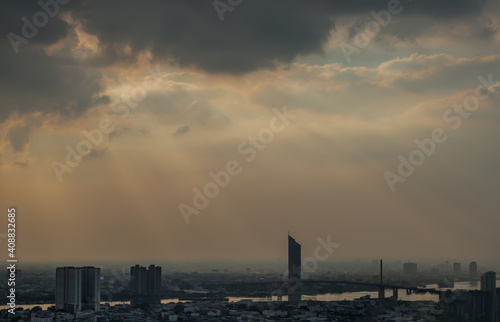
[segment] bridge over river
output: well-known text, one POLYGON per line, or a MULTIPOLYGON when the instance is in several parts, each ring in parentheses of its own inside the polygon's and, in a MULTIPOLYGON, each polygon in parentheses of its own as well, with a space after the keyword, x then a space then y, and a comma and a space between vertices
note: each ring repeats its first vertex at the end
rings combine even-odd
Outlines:
MULTIPOLYGON (((288 281, 257 281, 255 282, 242 282, 220 283, 203 283, 201 286, 205 289, 209 290, 242 291, 251 292, 264 291, 269 296, 282 294, 285 295, 289 293, 288 290, 289 286, 288 281)), ((397 297, 398 289, 405 289, 407 294, 416 293, 424 293, 439 294, 443 292, 432 288, 416 287, 412 286, 383 283, 384 284, 359 281, 333 280, 301 280, 300 283, 305 286, 317 286, 326 284, 345 285, 353 285, 370 286, 379 289, 379 298, 383 298, 386 289, 393 289, 393 296, 397 297)))

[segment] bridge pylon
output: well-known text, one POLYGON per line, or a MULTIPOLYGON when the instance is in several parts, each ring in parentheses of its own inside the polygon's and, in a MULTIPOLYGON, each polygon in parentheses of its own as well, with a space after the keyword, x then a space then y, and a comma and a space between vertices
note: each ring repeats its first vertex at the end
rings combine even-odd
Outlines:
POLYGON ((381 258, 380 260, 380 282, 378 298, 380 299, 384 299, 385 297, 385 289, 383 285, 383 263, 381 258))

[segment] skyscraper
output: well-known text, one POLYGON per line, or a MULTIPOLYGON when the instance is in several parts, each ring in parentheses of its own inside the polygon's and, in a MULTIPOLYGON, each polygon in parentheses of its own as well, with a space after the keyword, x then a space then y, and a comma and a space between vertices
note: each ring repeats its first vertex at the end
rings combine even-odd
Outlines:
POLYGON ((89 310, 100 311, 100 268, 86 266, 81 268, 82 272, 82 310, 89 310))
POLYGON ((412 276, 417 275, 417 267, 418 267, 417 263, 413 263, 407 262, 409 263, 404 263, 404 266, 403 271, 404 275, 412 276))
POLYGON ((153 265, 150 265, 147 270, 146 267, 135 265, 130 268, 131 279, 130 283, 132 294, 135 298, 132 304, 149 303, 155 303, 160 302, 161 290, 161 267, 153 265))
POLYGON ((100 268, 88 267, 60 267, 56 269, 56 309, 60 309, 75 313, 76 312, 84 310, 90 310, 99 311, 100 307, 100 268))
POLYGON ((161 293, 161 267, 153 265, 148 266, 147 277, 147 293, 150 295, 160 295, 161 293))
POLYGON ((481 291, 486 292, 495 292, 496 288, 496 273, 492 271, 488 272, 487 272, 481 276, 481 291))
POLYGON ((73 312, 81 311, 81 283, 82 279, 81 270, 75 267, 60 267, 56 269, 56 303, 55 308, 58 310, 64 310, 75 313, 73 312))
POLYGON ((487 272, 481 276, 481 291, 486 293, 486 315, 489 322, 496 322, 500 321, 500 317, 499 300, 498 295, 496 291, 496 273, 492 271, 487 272))
POLYGON ((132 294, 136 296, 145 295, 147 294, 147 272, 146 267, 138 266, 140 265, 135 265, 130 268, 130 278, 131 276, 130 282, 131 290, 132 294))
POLYGON ((288 264, 289 290, 288 289, 289 296, 289 301, 300 301, 301 297, 300 291, 301 291, 300 287, 301 277, 301 245, 295 241, 295 239, 288 235, 288 264))
POLYGON ((477 267, 477 263, 475 262, 471 262, 469 265, 469 275, 471 280, 475 280, 477 281, 478 274, 477 267))
POLYGON ((461 263, 456 262, 453 264, 454 274, 454 275, 459 276, 461 273, 461 263))

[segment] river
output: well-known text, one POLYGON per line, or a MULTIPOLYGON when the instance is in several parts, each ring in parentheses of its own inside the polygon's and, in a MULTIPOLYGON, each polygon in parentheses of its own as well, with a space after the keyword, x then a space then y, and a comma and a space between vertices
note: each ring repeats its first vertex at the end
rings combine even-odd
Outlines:
MULTIPOLYGON (((312 296, 303 295, 301 299, 305 300, 330 301, 353 300, 368 295, 372 298, 378 298, 378 292, 370 292, 362 291, 360 292, 354 292, 334 293, 320 294, 312 296)), ((429 300, 438 302, 438 294, 421 293, 423 294, 406 294, 405 289, 398 289, 398 300, 411 301, 418 301, 429 300)), ((476 290, 480 288, 480 283, 462 282, 455 282, 453 290, 476 290)), ((268 298, 256 297, 228 297, 230 302, 237 302, 244 299, 250 299, 255 302, 268 301, 268 298)), ((46 303, 42 304, 17 305, 17 307, 22 307, 25 309, 30 309, 36 306, 40 306, 45 310, 49 307, 54 305, 54 303, 46 303)), ((161 303, 166 304, 170 303, 189 302, 187 301, 182 301, 176 298, 174 299, 163 299, 161 303)), ((101 304, 109 303, 112 306, 122 304, 130 304, 130 301, 114 301, 110 302, 102 302, 101 304)), ((438 284, 428 284, 425 288, 441 290, 445 290, 448 288, 438 288, 438 284)), ((392 296, 392 290, 386 290, 385 294, 386 298, 392 296)), ((7 305, 1 305, 0 309, 6 309, 11 308, 7 305)), ((496 286, 500 288, 500 280, 497 280, 496 286)), ((287 301, 287 296, 283 296, 283 301, 287 301)), ((278 300, 275 296, 272 300, 278 300)))

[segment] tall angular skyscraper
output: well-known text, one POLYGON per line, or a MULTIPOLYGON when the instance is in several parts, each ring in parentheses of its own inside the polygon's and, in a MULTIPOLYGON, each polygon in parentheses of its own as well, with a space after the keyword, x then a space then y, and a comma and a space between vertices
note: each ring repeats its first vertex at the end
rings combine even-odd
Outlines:
POLYGON ((88 267, 60 267, 56 269, 56 309, 60 309, 75 313, 76 312, 84 310, 90 310, 99 311, 100 307, 100 268, 88 267))
POLYGON ((301 259, 301 245, 295 241, 295 239, 288 235, 288 272, 289 286, 288 293, 289 301, 295 302, 300 301, 301 297, 301 259))

